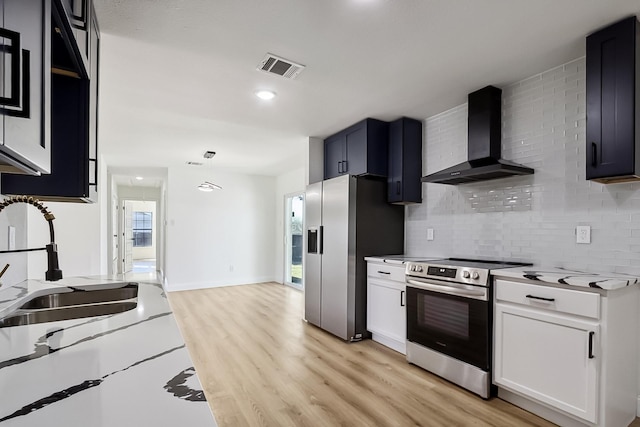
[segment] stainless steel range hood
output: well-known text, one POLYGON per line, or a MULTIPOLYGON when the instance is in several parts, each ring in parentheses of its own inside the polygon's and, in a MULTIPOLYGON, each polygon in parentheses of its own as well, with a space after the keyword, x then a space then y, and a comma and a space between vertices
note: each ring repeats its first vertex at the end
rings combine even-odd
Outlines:
POLYGON ((492 86, 488 86, 468 95, 468 161, 459 164, 432 174, 422 177, 422 182, 447 184, 454 185, 496 179, 516 175, 524 175, 533 174, 534 170, 525 166, 501 159, 501 89, 492 86))

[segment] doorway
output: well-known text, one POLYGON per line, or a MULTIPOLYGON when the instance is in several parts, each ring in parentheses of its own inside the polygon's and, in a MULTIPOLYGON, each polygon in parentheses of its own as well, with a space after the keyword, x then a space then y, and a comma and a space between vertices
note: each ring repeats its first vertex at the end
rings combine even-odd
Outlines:
POLYGON ((285 233, 285 268, 284 283, 299 289, 303 289, 303 264, 302 260, 303 246, 304 201, 304 193, 298 193, 285 196, 285 223, 284 227, 285 233))
POLYGON ((125 200, 123 204, 123 232, 124 242, 123 271, 135 273, 155 273, 157 269, 156 261, 157 229, 157 205, 155 201, 147 201, 125 200))

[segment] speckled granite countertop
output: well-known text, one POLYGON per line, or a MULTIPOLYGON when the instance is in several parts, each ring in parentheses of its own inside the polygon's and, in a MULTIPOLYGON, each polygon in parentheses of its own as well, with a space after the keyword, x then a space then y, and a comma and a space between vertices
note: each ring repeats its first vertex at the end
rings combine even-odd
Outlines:
POLYGON ((613 273, 595 273, 575 271, 559 268, 545 268, 534 266, 522 267, 493 270, 492 273, 496 278, 511 278, 526 279, 551 284, 560 284, 578 287, 600 289, 611 291, 640 283, 640 278, 635 276, 613 273))
MULTIPOLYGON (((137 307, 125 313, 23 326, 0 328, 0 426, 94 427, 119 426, 215 426, 216 422, 205 399, 203 391, 165 295, 162 285, 156 281, 136 281, 139 285, 137 307)), ((0 289, 0 318, 34 296, 102 285, 123 281, 121 277, 68 278, 55 283, 29 280, 12 287, 0 289)))

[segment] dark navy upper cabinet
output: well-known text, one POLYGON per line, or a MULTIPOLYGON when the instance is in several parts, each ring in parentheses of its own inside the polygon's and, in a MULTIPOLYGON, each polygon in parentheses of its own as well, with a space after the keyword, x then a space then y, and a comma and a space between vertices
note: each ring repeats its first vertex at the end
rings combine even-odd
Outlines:
POLYGON ((97 201, 97 141, 99 48, 100 36, 96 18, 90 3, 86 16, 87 22, 85 26, 89 36, 88 64, 85 62, 76 43, 71 16, 65 8, 66 0, 54 0, 52 13, 51 52, 51 174, 39 176, 5 175, 0 176, 2 194, 20 194, 31 195, 43 200, 53 201, 92 202, 97 201))
POLYGON ((636 124, 639 118, 635 100, 637 96, 639 72, 636 68, 638 41, 640 34, 636 17, 630 17, 592 34, 587 37, 586 44, 586 166, 586 179, 607 183, 634 181, 640 179, 640 152, 636 135, 636 124))
POLYGON ((414 119, 404 117, 389 123, 389 145, 388 168, 388 203, 403 204, 422 203, 422 184, 421 180, 422 172, 422 122, 414 119))
POLYGON ((51 5, 50 0, 0 0, 1 21, 0 28, 0 173, 24 173, 34 175, 50 172, 50 39, 51 5))
POLYGON ((336 134, 329 137, 324 141, 324 178, 329 179, 343 174, 358 175, 364 175, 387 176, 388 122, 372 119, 365 119, 336 134))

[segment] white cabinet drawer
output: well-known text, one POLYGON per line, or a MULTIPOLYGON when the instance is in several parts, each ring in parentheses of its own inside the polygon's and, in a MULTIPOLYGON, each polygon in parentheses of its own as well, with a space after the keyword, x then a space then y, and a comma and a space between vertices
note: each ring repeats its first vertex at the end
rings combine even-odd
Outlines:
POLYGON ((391 265, 387 264, 367 262, 367 276, 370 277, 380 278, 395 281, 405 282, 405 267, 400 265, 391 265))
POLYGON ((495 297, 496 301, 505 301, 524 305, 554 312, 565 313, 599 319, 600 315, 600 294, 571 290, 509 281, 498 279, 495 282, 495 297))

